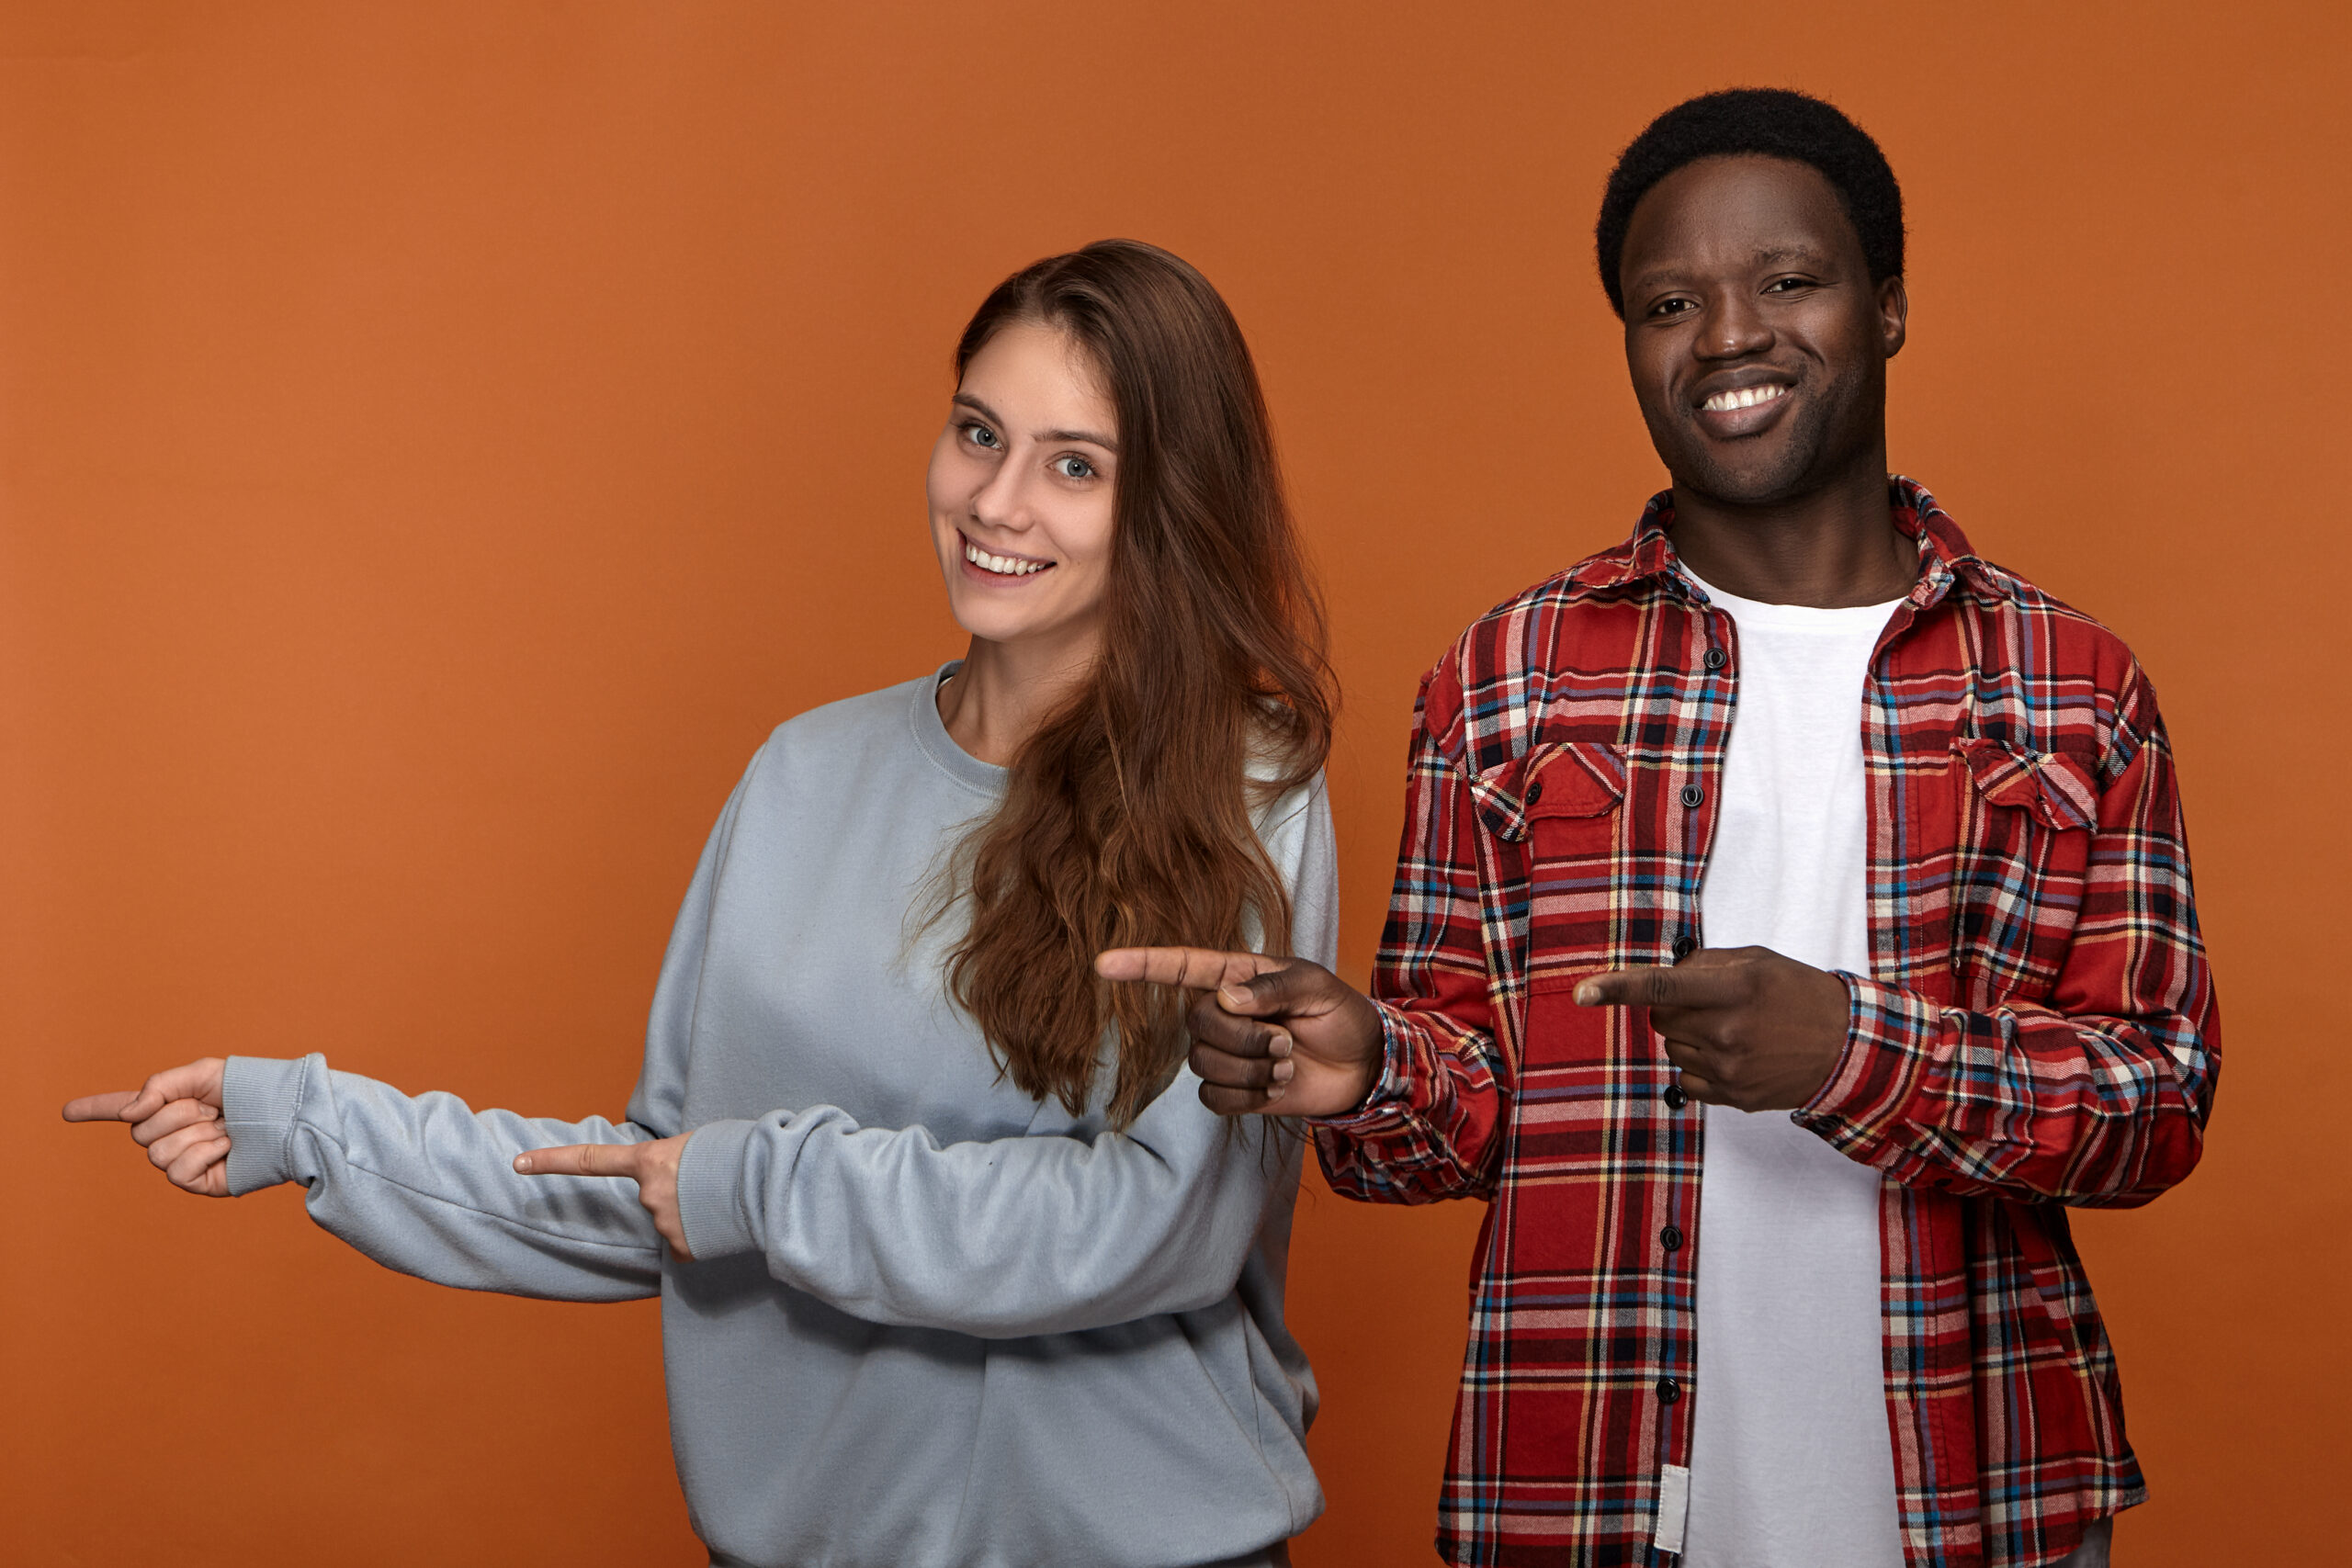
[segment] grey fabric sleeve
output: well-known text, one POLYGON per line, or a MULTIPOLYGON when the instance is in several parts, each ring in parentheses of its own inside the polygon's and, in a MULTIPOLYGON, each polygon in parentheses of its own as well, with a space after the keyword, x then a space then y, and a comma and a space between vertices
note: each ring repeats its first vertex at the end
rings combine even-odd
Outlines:
POLYGON ((315 1223, 385 1266, 449 1286, 565 1300, 623 1300, 657 1293, 661 1277, 661 1242, 630 1182, 584 1178, 530 1178, 513 1173, 511 1161, 521 1151, 566 1144, 637 1142, 652 1135, 646 1128, 596 1119, 570 1123, 496 1111, 475 1112, 455 1096, 435 1093, 411 1097, 359 1075, 331 1071, 321 1055, 295 1061, 232 1057, 222 1093, 230 1129, 232 1193, 288 1179, 307 1188, 306 1206, 315 1223))
POLYGON ((290 1180, 307 1188, 306 1207, 317 1224, 387 1267, 451 1286, 567 1300, 621 1300, 659 1292, 662 1246, 632 1181, 612 1179, 519 1176, 511 1168, 515 1154, 573 1143, 628 1143, 674 1135, 680 1127, 688 1025, 699 980, 711 893, 741 794, 740 784, 706 847, 672 937, 650 1021, 644 1066, 626 1122, 541 1120, 496 1110, 477 1112, 448 1093, 409 1096, 368 1077, 330 1070, 318 1055, 292 1061, 232 1056, 223 1081, 223 1117, 232 1143, 227 1173, 232 1195, 290 1180))
MULTIPOLYGON (((690 1249, 698 1259, 761 1251, 774 1278, 868 1321, 1006 1337, 1075 1331, 1208 1306, 1228 1296, 1255 1242, 1269 1193, 1296 1177, 1298 1148, 1258 1118, 1227 1122, 1199 1104, 1197 1078, 1184 1069, 1125 1134, 1028 1136, 941 1145, 924 1128, 864 1129, 839 1109, 822 1106, 697 1128, 681 1162, 680 1213, 690 1249)), ((1295 951, 1329 965, 1336 947, 1336 855, 1321 779, 1283 803, 1265 846, 1293 892, 1295 951)))

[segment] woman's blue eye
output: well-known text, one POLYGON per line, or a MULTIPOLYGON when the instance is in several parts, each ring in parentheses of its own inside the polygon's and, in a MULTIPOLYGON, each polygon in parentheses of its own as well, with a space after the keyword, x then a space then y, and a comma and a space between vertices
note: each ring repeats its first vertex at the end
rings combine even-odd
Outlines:
POLYGON ((966 425, 967 439, 974 445, 991 450, 998 449, 999 443, 995 433, 984 424, 976 423, 966 425))
POLYGON ((1064 477, 1076 479, 1093 477, 1095 471, 1085 458, 1075 456, 1065 456, 1054 460, 1053 468, 1064 477))

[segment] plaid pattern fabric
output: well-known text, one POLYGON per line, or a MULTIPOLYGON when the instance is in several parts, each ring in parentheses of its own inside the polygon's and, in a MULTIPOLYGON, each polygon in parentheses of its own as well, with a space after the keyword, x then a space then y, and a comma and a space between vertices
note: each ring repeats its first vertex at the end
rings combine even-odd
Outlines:
MULTIPOLYGON (((1862 695, 1872 974, 1850 976, 1849 1040, 1830 1080, 1793 1120, 1882 1172, 1885 1393, 1908 1563, 2046 1563, 2065 1554, 2086 1523, 2143 1500, 2109 1342, 2069 1236, 2065 1206, 2144 1203, 2194 1168, 2217 1072, 2217 1013, 2195 916, 2173 764, 2150 687, 2121 642, 2094 622, 1979 558, 1923 488, 1893 480, 1894 518, 1920 547, 1921 576, 1881 637, 1862 695)), ((1702 1124, 1641 1010, 1575 1008, 1574 981, 1601 968, 1668 962, 1702 942, 1698 902, 1740 668, 1733 624, 1675 564, 1669 492, 1652 501, 1633 539, 1521 594, 1477 621, 1422 682, 1397 879, 1374 981, 1388 1030, 1385 1074, 1361 1111, 1316 1125, 1317 1149, 1333 1187, 1369 1201, 1488 1200, 1437 1542, 1458 1564, 1667 1564, 1652 1545, 1661 1465, 1687 1465, 1695 1400, 1693 1327, 1702 1124)))

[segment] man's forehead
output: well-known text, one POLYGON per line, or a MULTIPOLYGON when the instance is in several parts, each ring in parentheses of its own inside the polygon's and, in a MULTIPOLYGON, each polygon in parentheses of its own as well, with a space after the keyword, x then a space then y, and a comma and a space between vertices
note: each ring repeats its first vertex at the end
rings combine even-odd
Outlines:
POLYGON ((1860 248, 1860 240, 1827 179, 1808 164, 1758 155, 1702 160, 1659 180, 1635 208, 1624 247, 1630 284, 1660 270, 1701 264, 1710 271, 1736 265, 1826 265, 1849 247, 1860 248))

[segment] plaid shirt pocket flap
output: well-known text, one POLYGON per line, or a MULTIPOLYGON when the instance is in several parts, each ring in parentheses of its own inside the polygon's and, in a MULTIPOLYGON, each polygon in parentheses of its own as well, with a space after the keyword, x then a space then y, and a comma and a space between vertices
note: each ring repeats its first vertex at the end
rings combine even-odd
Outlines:
POLYGON ((2065 752, 2040 752, 1995 739, 1979 737, 1955 739, 1952 749, 1962 755, 1978 795, 1989 804, 2025 810, 2043 825, 2055 829, 2091 829, 2097 824, 2099 793, 2092 769, 2081 760, 2065 752))
POLYGON ((1482 822, 1496 837, 1516 844, 1526 838, 1532 821, 1548 818, 1598 816, 1614 809, 1624 794, 1627 773, 1622 748, 1601 741, 1553 741, 1534 747, 1529 752, 1470 779, 1469 788, 1482 822))

